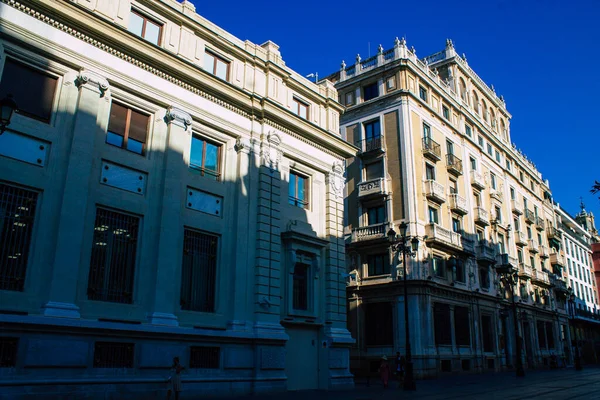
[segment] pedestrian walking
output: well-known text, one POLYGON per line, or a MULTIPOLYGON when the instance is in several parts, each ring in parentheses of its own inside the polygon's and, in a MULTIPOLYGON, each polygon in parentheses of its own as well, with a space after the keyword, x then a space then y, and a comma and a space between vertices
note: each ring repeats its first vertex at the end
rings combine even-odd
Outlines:
POLYGON ((400 352, 397 352, 396 357, 395 364, 396 362, 396 371, 395 371, 399 385, 400 389, 403 385, 404 372, 405 360, 404 356, 400 356, 400 352))
POLYGON ((181 371, 185 369, 180 363, 179 357, 173 357, 173 364, 171 367, 171 375, 168 379, 169 384, 170 382, 170 387, 167 393, 167 400, 170 400, 172 392, 174 395, 174 399, 179 400, 179 395, 182 389, 181 378, 181 371))
POLYGON ((379 369, 380 377, 383 384, 384 388, 387 388, 388 386, 389 377, 390 373, 390 369, 389 365, 387 361, 388 360, 387 356, 384 355, 381 360, 382 360, 379 369))

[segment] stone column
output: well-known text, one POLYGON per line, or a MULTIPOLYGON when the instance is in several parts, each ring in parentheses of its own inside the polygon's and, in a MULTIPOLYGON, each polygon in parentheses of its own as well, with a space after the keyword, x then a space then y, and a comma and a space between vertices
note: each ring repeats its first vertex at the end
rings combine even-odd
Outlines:
POLYGON ((167 110, 165 121, 168 125, 164 159, 163 185, 161 214, 159 221, 160 230, 158 243, 160 243, 156 263, 156 282, 153 311, 148 318, 151 324, 161 325, 178 326, 177 318, 174 314, 175 308, 178 303, 179 284, 180 280, 176 275, 180 270, 180 266, 175 265, 174 260, 179 259, 175 255, 182 251, 181 240, 183 224, 181 214, 181 207, 183 203, 186 189, 183 177, 185 166, 183 162, 183 155, 185 144, 190 139, 192 118, 189 114, 178 108, 172 107, 167 110))
POLYGON ((75 304, 84 233, 84 223, 86 219, 89 191, 89 185, 94 157, 94 144, 96 140, 96 135, 104 134, 99 127, 98 120, 98 110, 109 85, 106 79, 91 71, 81 70, 76 80, 79 92, 74 120, 71 147, 64 184, 58 227, 56 235, 56 245, 48 300, 42 307, 42 312, 44 316, 75 318, 80 318, 79 308, 75 304))

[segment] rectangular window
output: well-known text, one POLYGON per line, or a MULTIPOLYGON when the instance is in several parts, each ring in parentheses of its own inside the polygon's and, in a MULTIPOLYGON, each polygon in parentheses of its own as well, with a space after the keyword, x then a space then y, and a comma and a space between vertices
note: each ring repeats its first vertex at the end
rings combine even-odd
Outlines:
POLYGON ((538 319, 537 324, 538 342, 540 349, 544 349, 544 351, 547 347, 547 344, 545 330, 545 322, 543 321, 539 321, 538 319))
POLYGON ((309 204, 308 200, 309 198, 309 178, 298 174, 294 172, 290 172, 290 178, 288 196, 289 194, 289 204, 302 208, 307 209, 309 204))
POLYGON ((514 226, 516 232, 520 232, 520 219, 517 217, 513 218, 514 226))
POLYGON ((458 233, 462 233, 461 222, 462 221, 458 218, 460 217, 453 216, 452 219, 452 226, 453 232, 458 233))
POLYGON ((458 194, 458 185, 456 180, 450 179, 449 180, 449 192, 452 194, 458 194))
POLYGON ((427 102, 427 91, 423 86, 419 86, 419 96, 423 101, 427 102))
POLYGON ((512 164, 510 160, 506 159, 506 166, 507 170, 511 171, 512 169, 512 164))
POLYGON ((156 45, 160 45, 160 42, 162 30, 162 24, 159 23, 131 9, 128 30, 132 33, 156 45))
POLYGON ((446 278, 446 272, 445 263, 444 259, 440 257, 434 256, 432 259, 432 264, 433 274, 438 277, 445 278, 446 278))
POLYGON ((190 351, 189 368, 204 369, 220 369, 220 347, 212 346, 191 346, 190 351))
POLYGON ((367 181, 383 177, 383 165, 382 161, 380 161, 371 163, 365 165, 365 176, 367 181))
POLYGON ((458 346, 470 346, 470 329, 469 312, 467 307, 462 307, 456 306, 454 309, 454 321, 456 344, 458 346))
POLYGON ((385 207, 383 206, 379 206, 375 207, 367 208, 368 225, 372 225, 385 222, 385 207))
POLYGON ((465 125, 465 134, 469 137, 473 136, 472 135, 472 130, 471 126, 467 125, 465 125))
POLYGON ((495 157, 497 162, 500 163, 501 161, 501 159, 500 154, 498 150, 495 150, 495 157))
POLYGON ((478 137, 478 143, 481 148, 485 147, 484 146, 484 140, 482 136, 480 134, 478 137))
POLYGON ((220 180, 220 169, 221 145, 208 141, 200 136, 193 134, 190 153, 190 168, 199 171, 201 175, 216 180, 220 180))
POLYGON ((205 312, 215 312, 215 295, 217 264, 218 236, 208 234, 189 229, 184 229, 182 269, 180 303, 182 310, 205 312))
POLYGON ((429 208, 428 206, 429 216, 429 222, 432 223, 438 224, 439 223, 438 214, 438 210, 435 208, 430 206, 429 208))
POLYGON ((555 348, 554 337, 554 324, 551 322, 546 321, 546 325, 545 329, 546 333, 548 347, 549 349, 553 349, 555 348))
POLYGON ((480 267, 479 270, 479 274, 480 284, 483 289, 489 289, 490 285, 489 272, 487 267, 480 267))
POLYGON ((518 262, 521 263, 523 263, 523 253, 521 249, 517 249, 518 262))
POLYGON ((133 302, 134 275, 136 264, 138 234, 140 221, 138 217, 98 208, 96 212, 87 292, 89 300, 94 300, 129 304, 133 302))
POLYGON ((374 139, 378 139, 381 135, 380 130, 380 123, 379 119, 377 119, 372 121, 366 122, 363 125, 364 129, 365 139, 368 142, 374 139))
POLYGON ((448 304, 438 303, 434 303, 434 324, 435 342, 436 346, 441 345, 452 345, 451 328, 451 321, 450 308, 448 304))
POLYGON ((495 217, 497 221, 501 223, 502 221, 502 217, 501 208, 499 206, 495 206, 495 217))
POLYGON ((491 144, 489 142, 487 145, 487 153, 491 156, 493 156, 493 149, 491 144))
POLYGON ((446 142, 447 148, 447 154, 453 155, 454 154, 454 150, 453 143, 451 141, 447 140, 446 142))
POLYGON ((294 97, 293 100, 293 106, 292 111, 300 117, 304 119, 308 119, 308 114, 309 106, 307 103, 300 100, 294 97))
POLYGON ((429 180, 434 180, 436 179, 435 168, 433 165, 426 163, 425 165, 426 175, 426 179, 429 180))
POLYGON ((471 157, 470 156, 470 161, 471 169, 475 171, 477 170, 477 162, 475 158, 471 157))
POLYGON ((106 143, 143 155, 145 151, 148 129, 149 129, 150 117, 123 105, 114 102, 111 104, 110 117, 107 132, 106 143))
POLYGON ((520 181, 523 182, 524 180, 524 175, 522 171, 519 172, 520 181))
POLYGON ((497 189, 497 185, 496 178, 495 174, 491 173, 490 172, 491 185, 492 189, 496 190, 497 189))
POLYGON ((493 324, 491 316, 487 315, 482 315, 481 320, 482 330, 483 344, 483 348, 484 352, 494 352, 494 333, 493 324))
POLYGON ((58 79, 35 69, 7 58, 5 62, 0 83, 0 99, 4 99, 10 94, 18 107, 17 113, 21 115, 48 123, 51 118, 58 79))
POLYGON ((423 124, 423 137, 429 139, 431 139, 431 130, 430 126, 424 123, 423 124))
POLYGON ((368 270, 368 276, 375 276, 387 274, 389 273, 388 260, 389 257, 388 254, 372 254, 367 256, 368 270))
POLYGON ((387 302, 381 302, 377 303, 368 303, 364 304, 365 325, 365 337, 366 345, 371 346, 384 346, 393 345, 394 341, 393 336, 394 329, 393 324, 393 308, 391 303, 387 302))
POLYGON ((512 187, 510 187, 510 192, 511 200, 515 200, 516 198, 516 193, 514 188, 512 187))
POLYGON ((95 342, 94 346, 93 367, 96 368, 133 368, 134 360, 134 343, 112 342, 95 342))
POLYGON ((455 277, 454 279, 458 282, 465 283, 466 281, 466 276, 465 265, 463 261, 464 260, 458 259, 456 261, 456 270, 455 277))
POLYGON ((374 83, 367 85, 363 87, 363 100, 366 101, 376 98, 379 96, 379 87, 377 82, 374 82, 374 83))
POLYGON ((447 120, 450 120, 450 113, 449 108, 443 105, 442 108, 443 117, 447 120))
POLYGON ((206 51, 204 57, 204 70, 211 74, 216 76, 221 79, 228 80, 230 62, 219 56, 211 52, 206 51))
POLYGON ((354 105, 355 99, 354 95, 354 91, 346 93, 345 98, 345 105, 347 106, 354 105))
POLYGON ((294 267, 293 280, 293 309, 305 311, 309 309, 309 271, 310 266, 306 264, 296 263, 294 267))
POLYGON ((475 192, 473 193, 475 205, 478 207, 481 207, 481 197, 479 193, 475 192))
POLYGON ((498 245, 499 253, 501 254, 505 254, 506 252, 506 247, 505 238, 503 234, 498 234, 498 245))
POLYGON ((0 183, 0 290, 23 291, 30 252, 31 240, 36 209, 38 193, 0 183))

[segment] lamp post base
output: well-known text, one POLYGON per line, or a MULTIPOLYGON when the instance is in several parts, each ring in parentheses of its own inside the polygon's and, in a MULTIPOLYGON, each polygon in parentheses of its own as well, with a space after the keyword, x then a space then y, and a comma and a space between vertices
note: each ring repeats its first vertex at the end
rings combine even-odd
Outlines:
POLYGON ((406 362, 405 369, 405 375, 403 385, 403 390, 408 391, 415 391, 416 389, 416 384, 413 373, 413 365, 412 361, 408 361, 410 362, 406 362))

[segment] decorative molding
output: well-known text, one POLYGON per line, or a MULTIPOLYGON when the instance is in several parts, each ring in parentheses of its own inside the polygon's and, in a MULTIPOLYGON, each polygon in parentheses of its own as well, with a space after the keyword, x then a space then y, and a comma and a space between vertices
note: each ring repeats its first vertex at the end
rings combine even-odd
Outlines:
POLYGON ((337 198, 341 198, 343 196, 344 182, 344 178, 345 172, 343 164, 339 161, 334 161, 331 170, 327 175, 326 179, 326 183, 329 184, 332 192, 337 198))
POLYGON ((174 124, 184 128, 186 130, 192 123, 192 118, 190 114, 182 110, 182 109, 171 106, 167 111, 165 115, 165 121, 167 124, 174 123, 174 124))
POLYGON ((251 152, 253 147, 252 144, 251 140, 247 138, 240 137, 236 139, 236 144, 235 142, 234 148, 237 153, 243 152, 247 154, 251 152))
POLYGON ((268 134, 262 134, 261 139, 260 154, 261 166, 266 166, 272 171, 278 171, 279 169, 282 157, 281 142, 281 137, 277 134, 272 131, 268 134))
POLYGON ((80 88, 85 85, 88 85, 100 94, 100 97, 104 97, 109 88, 109 84, 108 80, 97 73, 84 69, 79 72, 79 73, 75 80, 75 84, 80 88))

